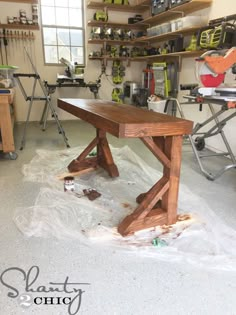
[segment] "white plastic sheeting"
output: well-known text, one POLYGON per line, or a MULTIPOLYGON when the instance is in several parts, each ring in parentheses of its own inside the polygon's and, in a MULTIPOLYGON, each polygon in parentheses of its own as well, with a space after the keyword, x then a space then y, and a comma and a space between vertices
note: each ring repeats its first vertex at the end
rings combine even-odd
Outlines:
POLYGON ((104 170, 100 169, 93 172, 75 178, 75 194, 71 192, 64 192, 63 181, 57 179, 56 175, 64 173, 69 162, 83 151, 82 147, 60 151, 50 151, 38 150, 36 155, 31 162, 23 167, 24 180, 41 183, 41 189, 33 207, 15 209, 14 221, 19 229, 27 236, 42 237, 56 237, 60 239, 78 239, 82 242, 88 244, 95 242, 100 245, 114 246, 126 252, 153 257, 164 260, 181 261, 188 261, 197 265, 215 269, 236 270, 236 232, 218 219, 216 215, 201 198, 195 195, 185 185, 180 185, 179 202, 179 221, 172 226, 158 227, 138 232, 131 236, 123 237, 117 232, 117 226, 125 216, 133 212, 137 205, 135 199, 140 193, 145 192, 159 179, 162 173, 150 167, 127 146, 120 149, 112 148, 114 159, 120 173, 119 178, 110 178, 104 170), (92 188, 103 194, 98 199, 91 201, 82 193, 83 189, 92 188), (156 236, 166 241, 167 246, 161 248, 153 246, 152 241, 156 236))

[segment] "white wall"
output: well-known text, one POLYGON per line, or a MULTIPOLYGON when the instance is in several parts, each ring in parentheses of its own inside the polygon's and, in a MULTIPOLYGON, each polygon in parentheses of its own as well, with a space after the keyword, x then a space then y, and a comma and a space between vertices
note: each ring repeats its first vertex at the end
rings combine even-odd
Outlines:
MULTIPOLYGON (((9 41, 8 49, 8 64, 19 66, 19 72, 27 73, 32 71, 28 60, 24 53, 24 45, 30 53, 38 71, 42 79, 46 80, 50 83, 55 83, 56 79, 57 73, 63 74, 64 70, 64 66, 44 66, 43 57, 41 31, 34 31, 35 39, 33 43, 29 41, 9 41)), ((213 0, 211 8, 200 11, 196 14, 203 15, 207 15, 211 19, 236 13, 236 0, 213 0)), ((27 4, 0 2, 0 19, 2 23, 6 23, 6 18, 9 14, 19 16, 19 9, 26 9, 30 17, 31 10, 31 6, 27 4)), ((68 97, 93 98, 93 94, 88 89, 82 88, 61 88, 56 90, 52 98, 55 105, 58 97, 68 97)), ((195 68, 195 60, 192 58, 183 58, 180 76, 180 83, 196 83, 195 68)), ((95 81, 98 77, 101 71, 101 66, 100 61, 92 61, 86 60, 85 79, 86 82, 95 81)), ((204 108, 203 112, 199 112, 198 105, 184 106, 184 111, 187 118, 198 122, 206 118, 209 114, 208 108, 204 108)), ((18 87, 16 89, 16 115, 17 121, 24 121, 25 119, 28 107, 18 87)), ((133 62, 130 67, 126 67, 126 75, 125 80, 141 81, 141 72, 145 67, 145 63, 133 62)), ((111 99, 111 93, 114 86, 111 84, 111 77, 102 75, 102 85, 99 92, 100 98, 107 99, 111 99)), ((234 152, 236 153, 236 140, 234 136, 236 127, 233 120, 228 123, 225 129, 226 133, 234 152)), ((109 12, 109 20, 116 22, 127 22, 127 18, 133 13, 127 13, 109 12)), ((40 120, 43 102, 35 102, 32 112, 31 120, 40 120)), ((215 137, 208 142, 212 146, 217 150, 223 150, 221 142, 215 137)), ((73 116, 57 108, 60 119, 76 119, 73 116)), ((93 50, 98 50, 102 47, 98 45, 86 45, 86 57, 93 50)), ((86 10, 87 20, 91 20, 95 10, 86 10)), ((110 75, 112 62, 108 61, 106 73, 110 75)), ((25 85, 30 94, 31 86, 27 81, 25 85)), ((179 99, 182 100, 183 92, 179 92, 179 99)), ((86 36, 89 37, 90 28, 88 28, 86 36)), ((216 106, 217 111, 220 107, 216 106)))
MULTIPOLYGON (((233 14, 236 14, 236 0, 213 0, 211 7, 201 11, 197 14, 208 14, 209 20, 233 14)), ((195 72, 195 61, 191 58, 183 58, 182 70, 180 74, 180 83, 197 83, 195 72)), ((202 113, 199 110, 199 105, 184 105, 184 112, 186 117, 196 122, 200 122, 206 119, 210 114, 210 112, 207 105, 204 105, 202 113)), ((235 155, 236 153, 236 138, 234 137, 236 130, 235 119, 231 119, 227 124, 224 129, 225 133, 235 155)), ((225 148, 219 135, 211 138, 206 141, 207 145, 211 147, 214 151, 225 151, 225 148)), ((231 73, 227 73, 226 82, 232 84, 236 86, 234 78, 231 73)), ((179 99, 183 101, 182 95, 184 95, 183 91, 179 93, 179 99)), ((215 105, 214 107, 217 112, 220 108, 220 105, 215 105)), ((231 108, 230 113, 236 110, 232 109, 231 108)))
MULTIPOLYGON (((31 56, 32 59, 42 80, 46 80, 50 83, 56 83, 57 73, 64 74, 65 66, 45 66, 43 58, 42 40, 41 31, 33 31, 35 37, 35 41, 9 41, 7 48, 8 56, 8 64, 18 66, 19 68, 18 72, 23 73, 32 73, 32 69, 28 59, 24 52, 24 46, 31 56)), ((87 57, 92 50, 101 50, 101 45, 86 45, 86 55, 85 82, 95 82, 101 72, 101 63, 97 60, 90 61, 87 57)), ((56 107, 57 98, 64 97, 93 98, 94 96, 92 92, 87 88, 58 88, 52 96, 53 103, 56 107)), ((19 9, 25 9, 28 16, 31 16, 31 4, 24 4, 0 2, 0 17, 1 23, 7 23, 7 17, 10 11, 11 16, 19 16, 19 9)), ((112 61, 108 61, 107 66, 106 73, 108 76, 103 75, 101 79, 101 87, 99 91, 99 97, 105 99, 111 100, 111 94, 112 90, 116 85, 112 84, 111 73, 111 69, 112 61)), ((23 97, 19 87, 16 87, 16 121, 24 121, 26 117, 28 106, 23 97)), ((132 63, 132 67, 128 67, 124 61, 124 66, 126 66, 126 75, 125 80, 137 80, 141 82, 140 70, 146 66, 142 67, 140 62, 132 63)), ((43 107, 43 102, 34 102, 34 105, 32 109, 30 120, 35 121, 40 119, 43 107)), ((120 22, 127 23, 128 16, 133 16, 133 13, 122 13, 122 17, 117 13, 111 12, 109 15, 109 20, 116 22, 120 22)), ((33 79, 21 79, 28 95, 31 95, 33 79)), ((57 108, 57 111, 60 119, 76 119, 75 117, 57 108)), ((93 15, 96 10, 86 10, 86 17, 87 21, 92 19, 93 15)), ((89 27, 86 33, 86 37, 89 38, 90 33, 90 29, 89 27)), ((38 95, 42 94, 39 88, 37 96, 38 95)))

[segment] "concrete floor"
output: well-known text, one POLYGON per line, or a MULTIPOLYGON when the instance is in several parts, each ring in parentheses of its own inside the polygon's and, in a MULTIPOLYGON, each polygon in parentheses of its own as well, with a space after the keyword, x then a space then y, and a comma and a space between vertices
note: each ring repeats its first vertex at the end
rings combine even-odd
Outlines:
MULTIPOLYGON (((32 205, 39 191, 39 184, 23 181, 21 170, 23 164, 27 163, 34 157, 36 149, 40 148, 53 150, 64 149, 65 145, 54 124, 50 123, 44 134, 40 129, 37 123, 30 123, 27 135, 26 145, 23 151, 17 150, 18 156, 16 161, 5 159, 0 160, 0 251, 1 255, 0 266, 2 274, 7 268, 16 267, 21 269, 9 270, 3 274, 0 284, 0 315, 32 314, 43 315, 73 314, 94 315, 196 315, 236 315, 236 273, 204 269, 195 267, 189 264, 181 264, 171 261, 165 262, 150 258, 133 255, 126 255, 122 252, 111 248, 91 247, 85 246, 74 240, 65 241, 54 239, 26 238, 16 227, 12 219, 14 211, 16 207, 32 205), (32 290, 45 291, 50 287, 49 282, 64 283, 68 276, 68 282, 81 283, 90 283, 90 285, 78 285, 68 286, 67 290, 74 287, 85 291, 82 295, 80 308, 77 313, 76 306, 78 299, 74 302, 74 309, 68 310, 68 306, 63 304, 61 298, 66 296, 73 298, 77 293, 56 292, 51 293, 39 292, 27 292, 23 270, 27 273, 31 266, 38 266, 40 270, 37 280, 32 272, 28 281, 32 290), (52 296, 61 299, 46 301, 40 298, 52 296), (39 305, 31 303, 34 298, 39 305), (7 296, 10 291, 15 297, 7 296)), ((225 223, 234 229, 236 225, 235 197, 236 183, 235 170, 228 171, 214 182, 210 182, 200 173, 190 146, 186 144, 183 148, 183 159, 181 175, 181 182, 191 188, 193 192, 202 197, 206 202, 225 223)), ((63 125, 70 143, 71 147, 87 144, 92 137, 93 128, 84 122, 78 121, 65 121, 63 125)), ((111 144, 115 147, 127 144, 138 154, 156 168, 156 161, 139 140, 119 140, 113 137, 109 137, 111 144)), ((16 147, 19 148, 23 125, 19 124, 15 127, 16 147)), ((210 161, 211 167, 218 166, 223 162, 223 158, 210 161)), ((57 285, 62 289, 64 285, 57 285)))

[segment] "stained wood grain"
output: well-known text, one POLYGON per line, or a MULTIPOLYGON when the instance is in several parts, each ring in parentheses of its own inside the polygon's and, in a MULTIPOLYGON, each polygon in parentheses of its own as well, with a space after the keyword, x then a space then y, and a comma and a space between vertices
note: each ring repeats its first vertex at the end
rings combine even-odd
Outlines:
POLYGON ((12 102, 12 95, 1 94, 0 97, 0 125, 2 141, 1 145, 3 152, 14 152, 15 150, 14 140, 13 131, 13 125, 10 110, 10 102, 12 102))
POLYGON ((139 230, 166 224, 172 224, 176 222, 177 218, 177 211, 182 145, 182 141, 183 135, 192 133, 193 122, 171 116, 153 112, 135 107, 131 105, 127 105, 101 100, 67 99, 58 99, 58 106, 68 112, 91 124, 97 129, 95 138, 79 156, 77 159, 72 161, 68 167, 70 171, 79 171, 89 167, 103 167, 111 177, 120 176, 112 156, 107 139, 106 133, 109 133, 119 138, 139 138, 163 165, 163 177, 156 182, 145 194, 141 194, 137 200, 140 203, 132 214, 123 219, 118 226, 119 233, 124 236, 131 234, 139 230), (97 156, 89 159, 85 156, 97 145, 97 156))
POLYGON ((58 107, 91 124, 95 127, 110 133, 119 138, 133 138, 149 136, 160 136, 177 135, 190 134, 192 130, 193 122, 171 116, 135 107, 136 106, 115 103, 110 101, 85 99, 71 99, 58 99, 58 107))

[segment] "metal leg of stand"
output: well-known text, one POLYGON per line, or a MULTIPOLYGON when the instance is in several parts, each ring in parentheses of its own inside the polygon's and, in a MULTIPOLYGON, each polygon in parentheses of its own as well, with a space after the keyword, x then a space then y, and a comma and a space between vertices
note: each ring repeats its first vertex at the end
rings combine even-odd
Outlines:
POLYGON ((178 100, 176 98, 176 105, 181 117, 181 118, 185 119, 185 117, 182 109, 180 104, 178 100))
POLYGON ((48 103, 48 107, 50 107, 51 112, 57 124, 58 128, 60 134, 62 134, 64 141, 69 149, 70 145, 69 145, 67 137, 66 138, 64 130, 59 120, 56 112, 52 105, 50 100, 48 100, 47 103, 48 103))
POLYGON ((29 107, 26 120, 24 126, 23 137, 22 137, 20 150, 24 150, 23 149, 25 145, 26 130, 27 130, 29 119, 32 107, 33 101, 32 99, 29 104, 29 107))
POLYGON ((24 150, 23 149, 25 145, 26 132, 28 125, 31 112, 34 99, 35 92, 36 86, 37 81, 35 79, 34 81, 32 93, 32 97, 31 95, 28 111, 27 116, 24 127, 23 136, 22 138, 20 150, 24 150))
POLYGON ((40 121, 40 125, 43 125, 45 118, 45 116, 47 108, 47 101, 46 99, 44 107, 40 121))
POLYGON ((57 124, 59 133, 60 134, 62 135, 67 147, 70 147, 67 137, 65 136, 65 132, 59 120, 56 112, 51 102, 51 99, 45 86, 40 78, 39 79, 39 83, 44 94, 46 99, 46 102, 44 110, 45 110, 44 115, 44 120, 43 130, 45 130, 44 128, 46 128, 46 124, 49 110, 50 108, 52 116, 54 118, 57 124))
MULTIPOLYGON (((193 151, 199 165, 201 172, 205 175, 207 179, 212 180, 213 180, 212 174, 206 171, 204 168, 198 153, 193 140, 192 135, 188 135, 188 137, 190 141, 193 151)), ((185 116, 181 106, 178 100, 176 100, 176 102, 177 108, 180 114, 181 118, 185 119, 185 116)))
POLYGON ((45 104, 44 110, 43 125, 42 130, 45 131, 46 129, 47 120, 49 111, 49 100, 47 100, 45 104))
MULTIPOLYGON (((228 141, 223 130, 223 128, 228 120, 232 118, 236 114, 232 114, 221 121, 217 118, 225 111, 221 110, 216 113, 211 103, 208 103, 212 115, 213 116, 209 118, 201 124, 196 124, 192 134, 188 136, 195 156, 199 165, 200 170, 205 176, 209 180, 213 181, 222 175, 226 171, 236 167, 236 160, 228 141), (208 138, 217 134, 220 134, 224 143, 226 147, 227 151, 223 153, 216 153, 204 155, 200 156, 197 150, 192 135, 197 134, 200 129, 211 121, 215 121, 215 125, 206 132, 203 132, 204 138, 208 138), (205 157, 218 156, 226 156, 229 155, 233 164, 227 165, 221 169, 215 174, 211 173, 205 169, 201 160, 201 159, 205 157)), ((185 118, 184 114, 182 110, 181 106, 177 100, 177 108, 180 114, 181 118, 185 118)))
MULTIPOLYGON (((227 139, 223 130, 222 128, 219 132, 226 147, 228 155, 230 155, 230 157, 233 163, 236 164, 236 160, 231 148, 227 139)), ((215 113, 214 109, 212 105, 212 104, 208 103, 210 104, 208 104, 212 114, 213 116, 215 113)), ((219 117, 215 117, 215 119, 214 119, 217 125, 221 124, 220 123, 219 119, 217 118, 219 117)))
POLYGON ((34 100, 39 101, 45 101, 45 103, 42 115, 40 122, 40 124, 43 124, 43 130, 47 129, 46 128, 47 119, 49 111, 50 109, 52 114, 52 115, 56 122, 60 134, 62 134, 65 144, 66 142, 67 147, 70 147, 67 140, 68 140, 65 135, 65 133, 54 109, 51 103, 51 99, 49 94, 49 90, 46 88, 39 75, 36 68, 33 63, 30 56, 25 48, 24 48, 27 55, 34 71, 34 73, 25 74, 21 73, 15 74, 14 78, 15 77, 17 81, 26 102, 30 101, 27 117, 25 124, 23 136, 21 144, 21 150, 22 150, 25 144, 26 129, 27 129, 28 124, 31 111, 33 102, 34 100), (33 86, 32 95, 28 96, 21 82, 20 77, 33 78, 34 78, 34 82, 33 86), (35 91, 37 82, 38 82, 40 86, 43 93, 43 96, 36 97, 35 95, 35 91))
POLYGON ((205 175, 207 179, 212 180, 214 180, 214 176, 209 172, 204 169, 206 168, 204 168, 201 160, 198 153, 193 140, 192 135, 190 135, 188 136, 194 153, 200 168, 201 172, 205 175))

